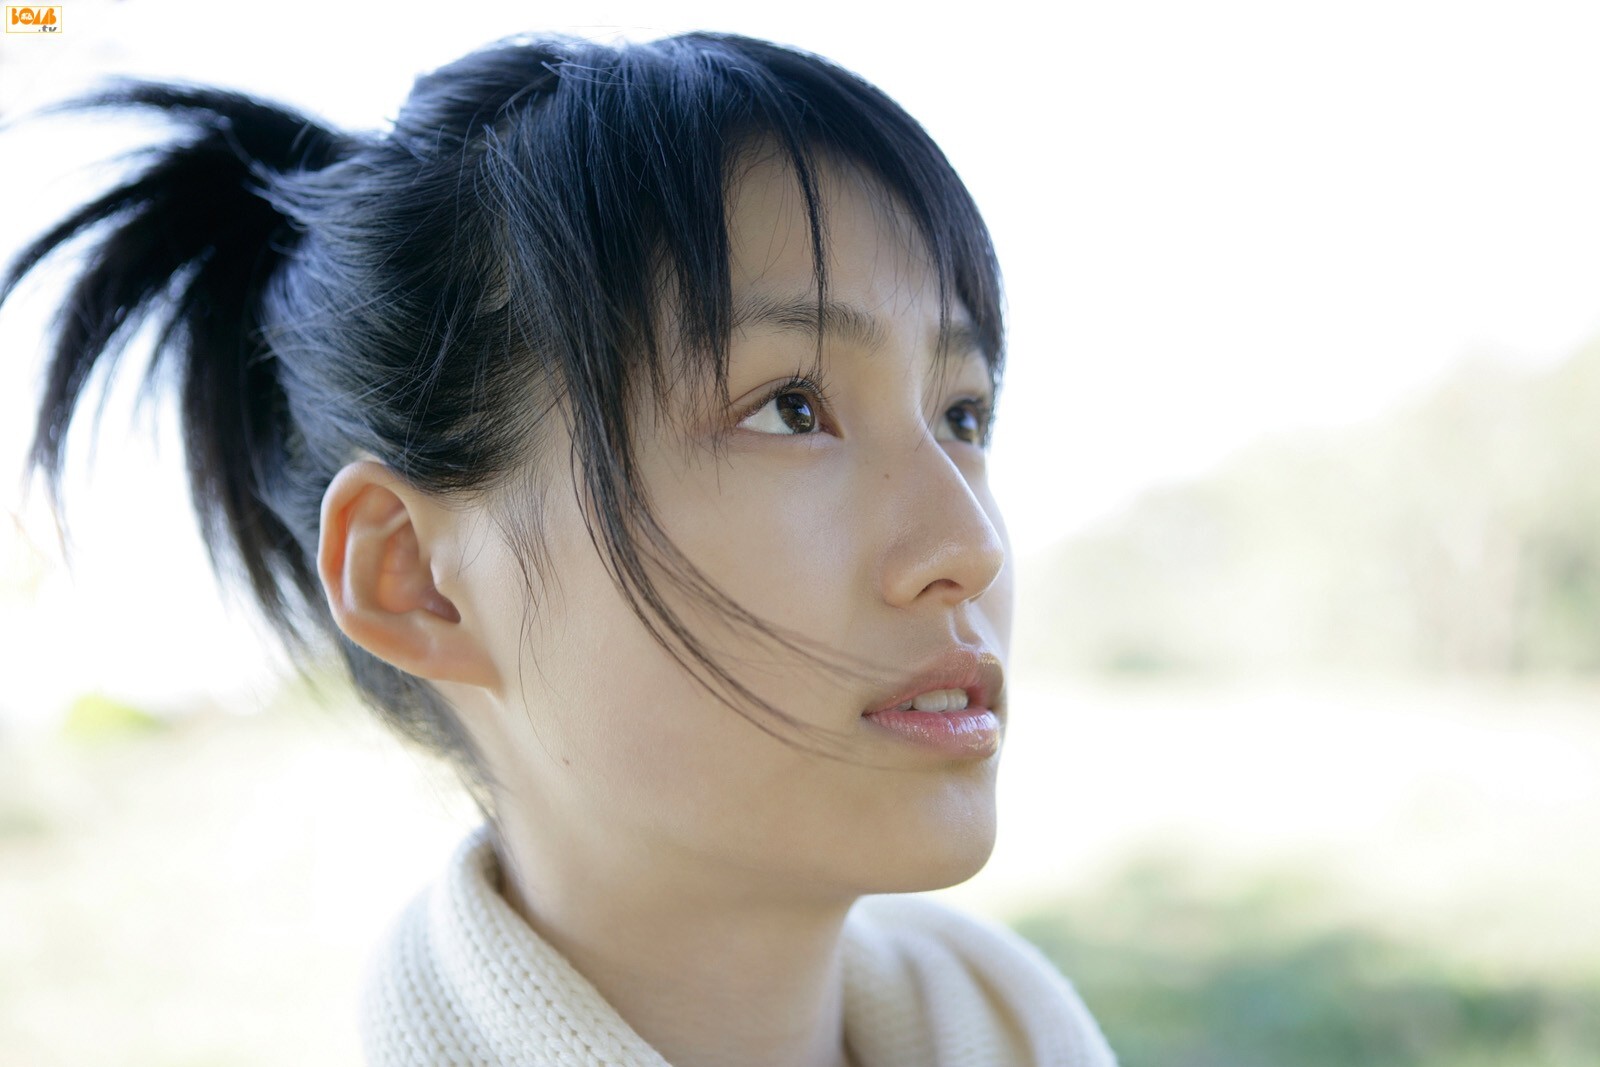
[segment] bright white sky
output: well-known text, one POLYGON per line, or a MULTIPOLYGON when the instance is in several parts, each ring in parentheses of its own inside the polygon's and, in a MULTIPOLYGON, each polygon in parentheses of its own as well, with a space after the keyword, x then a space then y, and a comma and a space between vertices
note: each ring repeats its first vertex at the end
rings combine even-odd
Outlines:
MULTIPOLYGON (((1315 6, 1224 1, 1053 5, 1049 15, 991 2, 953 16, 869 17, 862 3, 547 3, 235 5, 178 0, 75 1, 57 38, 0 37, 0 107, 8 117, 115 73, 215 82, 278 98, 347 125, 375 127, 394 113, 413 76, 501 35, 538 29, 641 38, 693 28, 727 29, 785 41, 829 56, 879 84, 926 124, 964 176, 991 224, 1009 283, 1012 355, 992 470, 1016 546, 1025 558, 1156 484, 1204 471, 1244 443, 1276 430, 1356 421, 1405 401, 1466 356, 1539 363, 1567 356, 1600 330, 1600 5, 1362 2, 1315 6)), ((77 578, 47 574, 45 607, 8 610, 0 571, 0 714, 100 684, 147 700, 258 676, 259 649, 238 645, 239 622, 222 624, 187 518, 177 455, 169 442, 159 460, 110 421, 93 485, 76 497, 77 578)), ((8 254, 95 187, 82 166, 112 150, 112 134, 56 119, 0 135, 0 254, 8 254)), ((22 510, 12 486, 25 435, 46 287, 0 316, 0 492, 8 512, 22 510)), ((46 536, 35 507, 25 519, 35 538, 46 536)))

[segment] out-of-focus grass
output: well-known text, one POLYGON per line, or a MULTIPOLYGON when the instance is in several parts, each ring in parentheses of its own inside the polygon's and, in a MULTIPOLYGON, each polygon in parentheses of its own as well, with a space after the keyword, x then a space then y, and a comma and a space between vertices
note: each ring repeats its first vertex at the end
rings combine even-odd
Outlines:
POLYGON ((1354 925, 1307 921, 1307 914, 1326 914, 1328 888, 1292 872, 1240 881, 1223 896, 1195 881, 1191 867, 1175 856, 1153 855, 1130 865, 1102 887, 1017 916, 1012 924, 1072 976, 1126 1067, 1343 1067, 1355 1064, 1414 1067, 1590 1067, 1600 1061, 1600 969, 1590 981, 1488 974, 1455 964, 1435 946, 1405 941, 1354 925))

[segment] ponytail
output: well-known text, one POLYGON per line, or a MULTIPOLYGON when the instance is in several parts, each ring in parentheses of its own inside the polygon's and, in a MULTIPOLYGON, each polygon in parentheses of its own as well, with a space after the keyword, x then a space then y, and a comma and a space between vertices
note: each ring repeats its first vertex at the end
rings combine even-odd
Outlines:
POLYGON ((145 151, 150 163, 136 175, 72 214, 21 251, 0 283, 0 306, 32 269, 59 247, 94 230, 101 234, 86 254, 86 265, 58 312, 28 463, 29 472, 43 472, 51 504, 58 506, 67 434, 92 373, 103 364, 109 374, 138 325, 152 312, 163 317, 145 383, 170 363, 179 385, 183 437, 192 498, 214 566, 220 573, 228 562, 240 563, 257 599, 281 632, 293 633, 285 588, 296 589, 303 600, 320 592, 312 565, 283 522, 266 504, 281 473, 289 435, 284 394, 261 334, 262 289, 295 245, 291 223, 266 196, 272 174, 321 168, 341 157, 345 145, 338 134, 290 111, 226 91, 126 81, 102 93, 70 102, 52 110, 156 109, 190 127, 189 138, 145 151))

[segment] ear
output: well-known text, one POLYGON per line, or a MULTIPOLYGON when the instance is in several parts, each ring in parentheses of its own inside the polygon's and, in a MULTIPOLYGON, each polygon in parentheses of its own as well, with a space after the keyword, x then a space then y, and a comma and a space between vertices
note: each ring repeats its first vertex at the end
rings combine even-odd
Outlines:
POLYGON ((336 624, 352 641, 383 660, 419 678, 489 687, 499 680, 492 660, 454 604, 437 589, 434 556, 447 544, 452 514, 426 495, 411 488, 387 467, 375 461, 359 461, 346 466, 333 479, 323 499, 318 558, 318 571, 336 624))

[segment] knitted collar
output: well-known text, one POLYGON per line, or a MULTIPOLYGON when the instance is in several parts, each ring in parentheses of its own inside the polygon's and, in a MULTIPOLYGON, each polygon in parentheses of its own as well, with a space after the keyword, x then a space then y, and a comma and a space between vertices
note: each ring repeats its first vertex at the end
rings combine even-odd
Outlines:
MULTIPOLYGON (((580 1064, 589 1067, 671 1067, 611 1007, 585 978, 521 918, 497 892, 498 868, 488 827, 480 827, 460 843, 443 878, 412 901, 372 960, 362 1001, 362 1036, 370 1063, 382 1067, 462 1064, 531 1067, 580 1064)), ((843 953, 845 1031, 856 1060, 866 1067, 1114 1067, 1114 1057, 1071 985, 1031 946, 1003 928, 950 910, 924 897, 864 897, 845 922, 843 953)))

